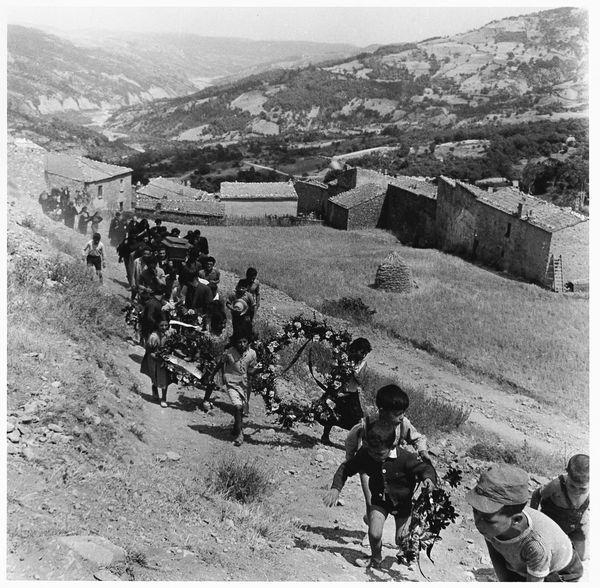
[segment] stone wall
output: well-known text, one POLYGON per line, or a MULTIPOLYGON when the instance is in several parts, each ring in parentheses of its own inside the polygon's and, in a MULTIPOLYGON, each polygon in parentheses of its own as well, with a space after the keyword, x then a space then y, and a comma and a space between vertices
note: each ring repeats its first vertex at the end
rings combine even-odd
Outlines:
POLYGON ((331 226, 335 228, 344 230, 348 229, 348 210, 329 201, 328 205, 327 218, 327 223, 331 226))
POLYGON ((438 194, 436 220, 438 247, 442 250, 457 253, 482 262, 490 266, 541 284, 545 284, 550 247, 551 234, 546 231, 512 215, 480 202, 463 186, 451 184, 441 178, 438 187, 438 194))
POLYGON ((385 197, 385 193, 383 192, 364 202, 356 205, 348 210, 348 215, 347 230, 353 230, 367 229, 377 227, 379 223, 385 197))
POLYGON ((397 186, 389 185, 384 202, 379 223, 380 228, 391 230, 402 243, 415 247, 434 247, 436 242, 435 224, 437 203, 435 199, 413 193, 397 186))
POLYGON ((269 215, 276 216, 295 216, 297 211, 297 200, 238 200, 220 200, 225 206, 225 216, 261 217, 269 215))
POLYGON ((119 204, 123 202, 123 210, 130 210, 132 207, 132 198, 131 173, 126 174, 98 182, 88 183, 87 188, 97 208, 113 212, 119 210, 119 204), (99 198, 98 187, 102 185, 102 197, 99 198))
POLYGON ((218 225, 223 224, 224 220, 223 217, 205 216, 201 215, 176 212, 157 211, 153 209, 149 209, 137 207, 136 206, 135 211, 139 216, 149 219, 154 219, 159 218, 165 222, 176 223, 187 225, 218 225))
POLYGON ((321 217, 325 214, 326 203, 329 196, 326 186, 323 186, 309 182, 298 181, 293 185, 298 195, 297 210, 297 215, 313 213, 321 217))
POLYGON ((589 279, 589 221, 583 221, 573 226, 558 231, 553 234, 550 245, 550 252, 555 258, 562 255, 563 281, 566 282, 582 280, 585 281, 589 279))

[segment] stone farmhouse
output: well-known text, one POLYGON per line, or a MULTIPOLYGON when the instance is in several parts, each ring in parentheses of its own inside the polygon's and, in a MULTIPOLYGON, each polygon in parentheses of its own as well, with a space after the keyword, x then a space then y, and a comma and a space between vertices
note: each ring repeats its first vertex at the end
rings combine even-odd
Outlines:
POLYGON ((225 213, 225 206, 216 199, 214 195, 204 191, 195 189, 174 181, 159 177, 151 180, 147 185, 138 187, 136 191, 135 212, 144 216, 152 218, 160 218, 165 221, 172 222, 180 222, 186 224, 217 224, 223 221, 225 213))
POLYGON ((437 187, 432 183, 421 179, 404 176, 396 178, 389 185, 386 192, 377 226, 392 231, 402 243, 415 247, 435 247, 436 241, 436 227, 437 187))
POLYGON ((483 184, 488 190, 440 176, 436 184, 423 178, 390 176, 371 170, 353 168, 343 170, 343 174, 333 174, 335 183, 325 181, 333 175, 328 172, 321 180, 310 179, 295 183, 299 195, 298 210, 305 212, 324 210, 323 216, 330 226, 345 230, 381 228, 392 231, 401 242, 416 247, 433 247, 472 259, 494 268, 559 291, 579 285, 584 288, 588 280, 589 230, 588 218, 568 208, 562 208, 535 197, 522 193, 503 178, 492 178, 483 184), (352 186, 335 194, 336 188, 352 186), (336 182, 341 176, 342 187, 336 182))
POLYGON ((589 223, 588 218, 569 209, 559 207, 510 187, 494 191, 485 191, 471 185, 440 176, 438 183, 436 222, 436 236, 438 248, 468 256, 496 268, 562 292, 564 284, 588 280, 589 234, 589 223))
POLYGON ((259 216, 296 216, 298 197, 292 182, 221 182, 219 198, 223 204, 226 216, 254 217, 259 216))
POLYGON ((330 210, 329 199, 339 194, 367 184, 375 184, 385 188, 395 178, 366 168, 343 166, 338 165, 329 166, 320 176, 297 180, 294 187, 298 195, 297 215, 313 214, 320 218, 327 218, 333 214, 330 210))
POLYGON ((374 183, 367 183, 341 193, 328 199, 327 223, 336 228, 350 230, 374 227, 378 225, 386 192, 386 188, 374 183))
POLYGON ((48 152, 45 161, 45 178, 48 189, 68 187, 72 193, 78 190, 83 193, 87 194, 87 206, 92 210, 101 210, 111 212, 119 210, 129 210, 132 206, 132 187, 131 183, 132 169, 125 167, 113 165, 79 156, 48 152))

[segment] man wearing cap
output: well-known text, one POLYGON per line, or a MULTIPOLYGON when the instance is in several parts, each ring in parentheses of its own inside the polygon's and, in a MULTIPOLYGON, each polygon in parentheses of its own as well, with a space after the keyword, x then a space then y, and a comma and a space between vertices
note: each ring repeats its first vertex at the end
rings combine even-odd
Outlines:
POLYGON ((498 581, 516 582, 529 581, 577 581, 583 574, 582 564, 568 537, 555 522, 545 515, 526 506, 530 498, 528 474, 519 468, 503 464, 493 466, 482 473, 477 484, 467 495, 467 502, 472 506, 476 528, 484 537, 498 581))

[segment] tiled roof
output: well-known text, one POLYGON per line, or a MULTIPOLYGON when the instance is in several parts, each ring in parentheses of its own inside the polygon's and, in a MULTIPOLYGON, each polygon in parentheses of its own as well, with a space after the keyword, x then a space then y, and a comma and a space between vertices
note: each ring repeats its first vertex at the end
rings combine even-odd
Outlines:
POLYGON ((179 200, 173 199, 164 200, 145 196, 138 196, 135 208, 139 209, 155 211, 160 204, 160 210, 169 213, 192 214, 196 215, 220 217, 225 215, 225 208, 223 204, 217 201, 183 199, 179 200))
POLYGON ((153 198, 160 199, 167 198, 165 199, 192 200, 214 200, 214 195, 202 190, 195 189, 161 177, 150 179, 148 184, 137 189, 137 194, 153 198))
POLYGON ((479 201, 513 216, 517 216, 518 205, 523 204, 521 220, 552 233, 588 220, 587 217, 568 208, 559 207, 539 198, 526 194, 513 187, 506 187, 493 192, 488 192, 463 182, 454 181, 459 185, 468 190, 479 201))
POLYGON ((297 194, 291 182, 222 182, 220 188, 220 200, 262 199, 275 200, 297 200, 297 194))
POLYGON ((437 199, 437 186, 432 183, 422 179, 409 176, 400 176, 391 178, 390 184, 417 195, 423 196, 433 200, 437 199))
POLYGON ((100 181, 125 174, 132 173, 132 169, 125 167, 113 165, 83 157, 49 152, 46 157, 46 172, 54 174, 63 177, 78 180, 86 183, 100 181))
POLYGON ((328 200, 332 203, 346 209, 350 209, 356 206, 372 199, 378 195, 383 194, 386 190, 388 186, 381 186, 375 183, 371 183, 361 185, 332 197, 328 200))

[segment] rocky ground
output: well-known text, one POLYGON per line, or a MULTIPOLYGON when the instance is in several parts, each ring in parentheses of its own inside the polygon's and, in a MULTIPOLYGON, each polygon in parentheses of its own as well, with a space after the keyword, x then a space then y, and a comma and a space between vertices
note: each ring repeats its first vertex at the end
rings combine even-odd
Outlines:
MULTIPOLYGON (((214 409, 207 413, 194 409, 198 390, 173 386, 169 390, 169 409, 161 409, 149 397, 149 381, 138 372, 143 349, 134 343, 124 325, 122 338, 108 342, 101 360, 84 342, 57 338, 61 351, 35 349, 35 339, 17 360, 28 367, 19 383, 19 395, 12 392, 9 372, 8 423, 8 579, 105 580, 168 580, 425 581, 487 581, 494 578, 483 541, 475 529, 464 495, 484 463, 464 456, 464 448, 472 441, 459 434, 433 439, 439 473, 455 462, 465 471, 464 485, 451 493, 460 515, 433 551, 434 564, 423 557, 421 573, 416 565, 410 568, 395 563, 392 522, 386 528, 383 570, 376 572, 355 567, 356 558, 365 555, 362 493, 357 480, 349 480, 338 507, 324 508, 321 498, 343 456, 343 431, 334 429, 335 448, 316 444, 321 428, 301 424, 290 431, 279 430, 257 397, 252 399, 245 446, 234 450, 229 433, 231 419, 224 394, 216 396, 214 409), (266 500, 276 516, 261 536, 251 519, 251 511, 224 504, 203 490, 210 463, 231 451, 266 464, 271 472, 273 490, 266 500), (53 421, 47 418, 48 407, 77 386, 76 378, 87 372, 101 384, 102 392, 73 420, 52 411, 53 421), (119 432, 108 445, 108 429, 119 432)), ((421 352, 404 348, 377 332, 365 332, 375 348, 369 363, 385 374, 407 373, 434 395, 470 405, 472 423, 512 441, 526 440, 544 451, 570 438, 569 451, 588 441, 585 429, 529 399, 466 376, 456 368, 421 352)), ((55 254, 49 241, 23 225, 43 227, 74 252, 82 248, 86 238, 41 215, 33 198, 40 190, 40 153, 12 151, 9 155, 9 254, 13 258, 33 249, 41 255, 55 254)), ((313 310, 266 286, 261 310, 276 325, 301 312, 311 316, 313 310)), ((111 248, 104 288, 126 301, 124 271, 111 248)), ((230 288, 237 277, 223 271, 223 288, 230 288)))

